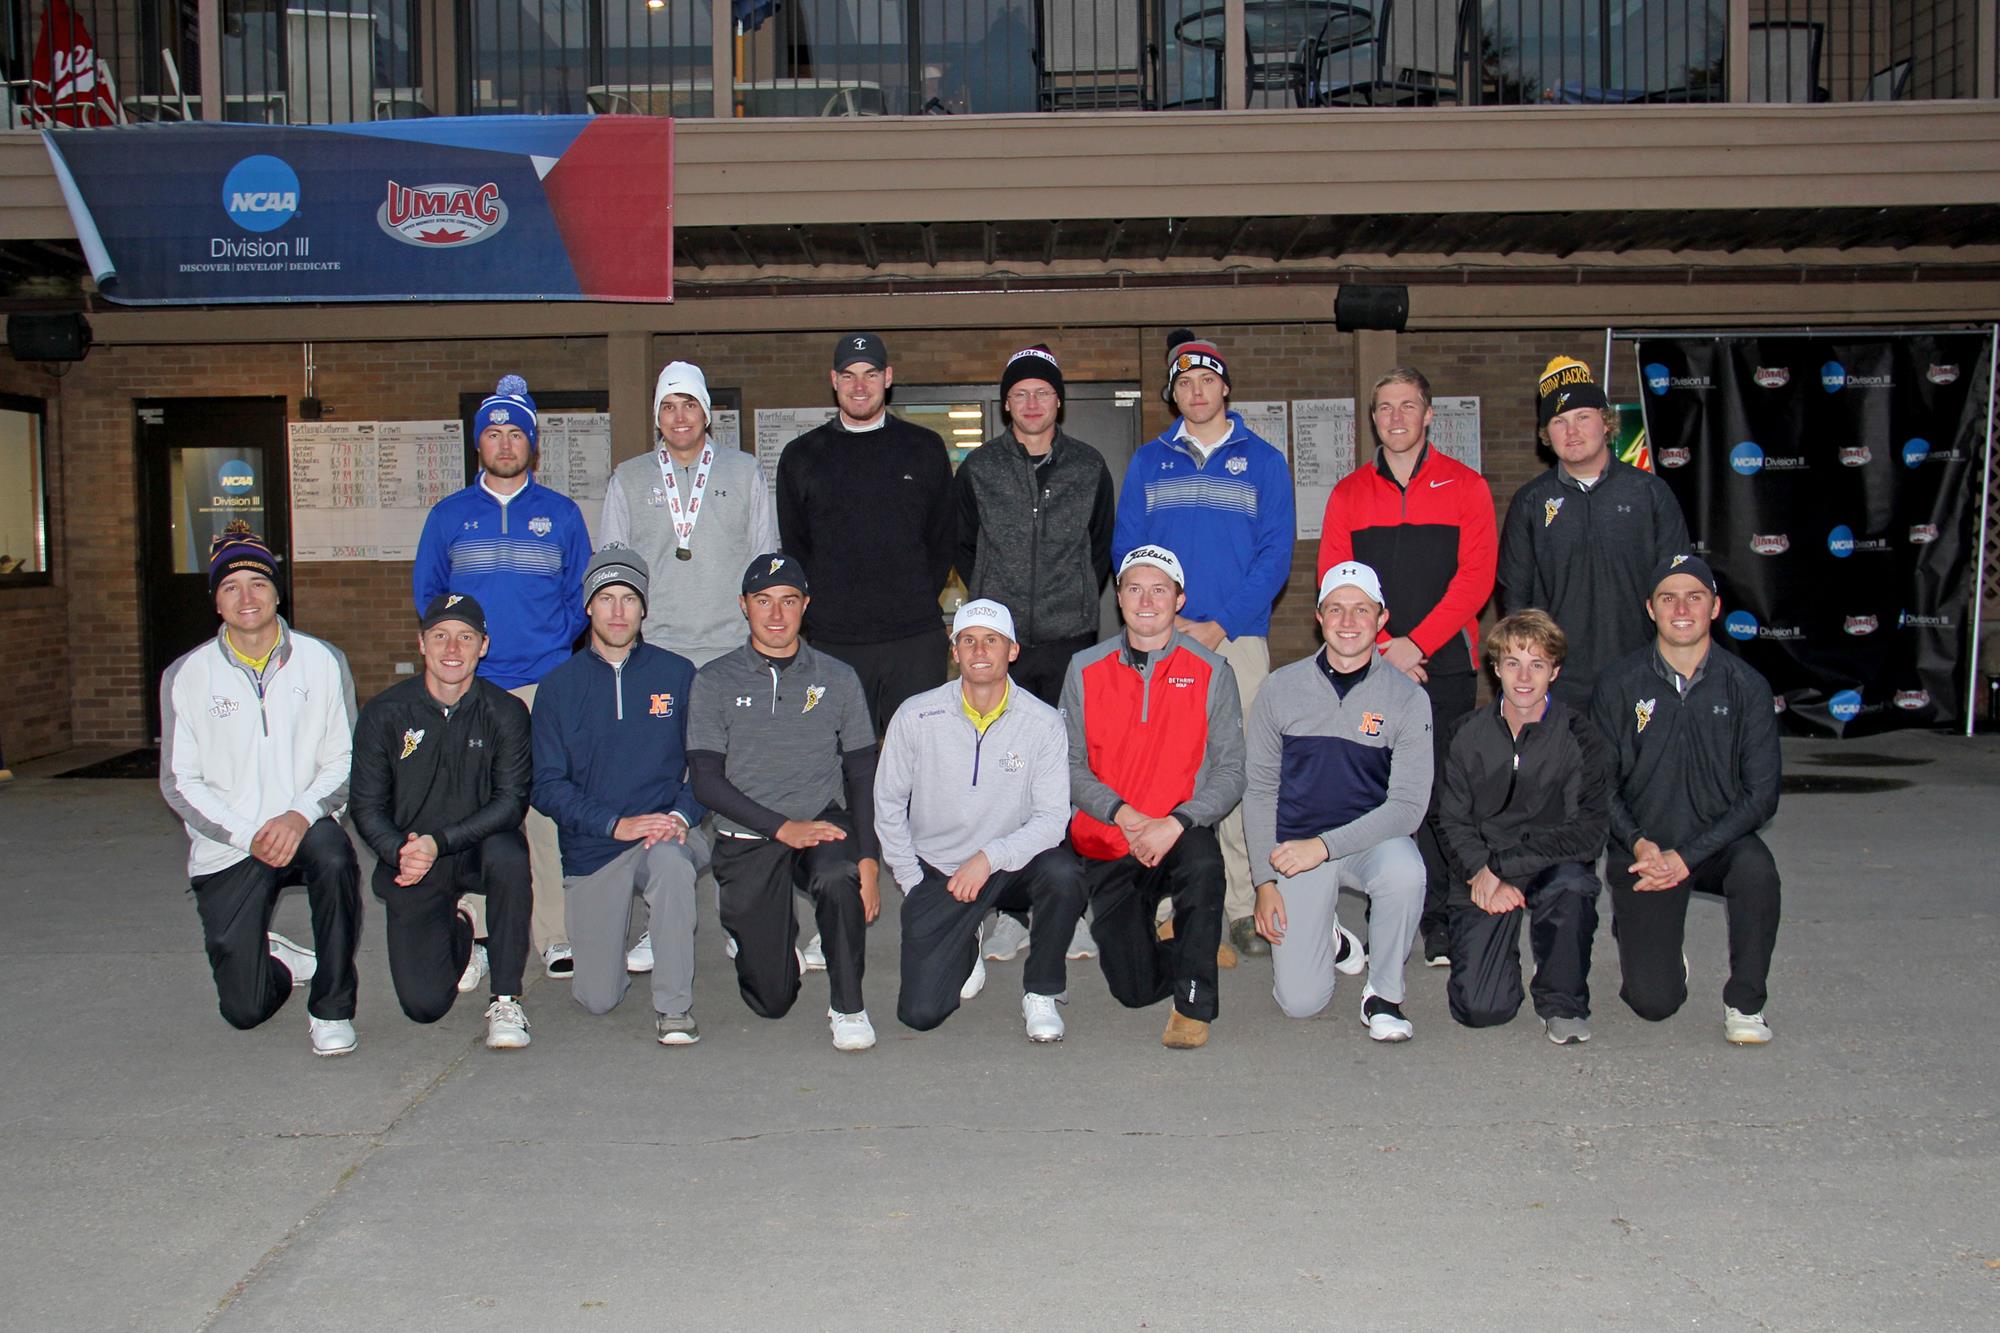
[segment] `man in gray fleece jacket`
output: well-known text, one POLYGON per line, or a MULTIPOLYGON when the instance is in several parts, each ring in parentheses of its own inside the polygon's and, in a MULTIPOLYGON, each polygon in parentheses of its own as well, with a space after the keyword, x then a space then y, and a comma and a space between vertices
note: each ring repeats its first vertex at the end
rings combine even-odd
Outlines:
POLYGON ((1259 694, 1246 727, 1247 787, 1243 803, 1246 837, 1256 889, 1256 928, 1273 944, 1274 996, 1288 1017, 1312 1017, 1332 1000, 1336 972, 1357 973, 1366 961, 1358 939, 1338 925, 1335 908, 1342 887, 1365 893, 1371 901, 1370 978, 1363 991, 1361 1018, 1374 1041, 1408 1041, 1414 1030, 1402 1010, 1405 965, 1423 906, 1427 873, 1412 837, 1425 816, 1432 784, 1431 709, 1422 688, 1378 656, 1375 636, 1388 619, 1379 579, 1370 566, 1350 561, 1333 566, 1322 579, 1316 615, 1327 647, 1270 675, 1259 694))
POLYGON ((1031 1042, 1060 1042, 1065 1028, 1055 1005, 1067 999, 1065 946, 1086 903, 1083 871, 1075 855, 1061 844, 1069 812, 1068 740, 1061 714, 1009 680, 1009 665, 1020 652, 1012 614, 1002 605, 984 598, 965 604, 954 617, 951 650, 961 678, 906 700, 891 719, 874 779, 875 827, 884 860, 903 890, 899 1020, 918 1031, 935 1028, 984 985, 985 971, 978 947, 979 922, 995 907, 1030 912, 1032 940, 1024 975, 1023 1020, 1031 1042))

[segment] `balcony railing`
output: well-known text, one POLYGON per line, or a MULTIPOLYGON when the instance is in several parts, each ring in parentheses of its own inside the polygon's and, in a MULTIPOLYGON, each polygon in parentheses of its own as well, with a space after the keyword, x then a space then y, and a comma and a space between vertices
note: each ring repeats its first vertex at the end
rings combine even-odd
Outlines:
POLYGON ((205 119, 318 124, 438 114, 626 113, 683 116, 800 116, 1306 107, 1860 101, 1992 97, 2000 52, 1993 0, 1161 0, 71 0, 1 0, 0 67, 7 75, 0 125, 71 127, 154 120, 205 119))

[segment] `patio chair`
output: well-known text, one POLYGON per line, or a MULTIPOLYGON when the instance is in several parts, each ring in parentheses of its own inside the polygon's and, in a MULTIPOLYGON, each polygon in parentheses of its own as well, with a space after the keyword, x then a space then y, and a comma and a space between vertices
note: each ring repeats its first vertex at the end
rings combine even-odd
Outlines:
POLYGON ((1824 25, 1812 20, 1753 21, 1749 26, 1747 52, 1750 102, 1804 103, 1828 100, 1828 90, 1820 85, 1820 67, 1823 51, 1824 25))
POLYGON ((1869 80, 1865 100, 1872 101, 1883 101, 1898 100, 1903 97, 1911 76, 1913 61, 1908 58, 1893 63, 1876 72, 1869 80))

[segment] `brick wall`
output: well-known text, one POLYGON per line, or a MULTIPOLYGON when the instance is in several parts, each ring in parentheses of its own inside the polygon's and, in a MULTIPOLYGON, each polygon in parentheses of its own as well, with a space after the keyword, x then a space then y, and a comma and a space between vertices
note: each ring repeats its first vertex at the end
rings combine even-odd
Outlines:
POLYGON ((63 474, 60 440, 62 422, 57 393, 60 381, 35 367, 23 366, 0 354, 0 392, 44 400, 46 404, 44 457, 46 466, 48 541, 52 580, 49 586, 0 587, 0 753, 7 765, 68 748, 73 743, 70 710, 67 704, 72 666, 63 650, 66 639, 62 512, 63 474))

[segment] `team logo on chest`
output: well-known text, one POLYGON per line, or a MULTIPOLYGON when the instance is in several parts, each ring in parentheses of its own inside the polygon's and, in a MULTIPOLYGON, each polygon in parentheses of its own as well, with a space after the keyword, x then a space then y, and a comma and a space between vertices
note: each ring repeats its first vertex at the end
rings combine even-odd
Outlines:
POLYGON ((423 729, 406 729, 403 736, 403 742, 399 760, 406 760, 415 752, 423 740, 426 733, 423 729))
POLYGON ((650 694, 649 715, 657 717, 672 717, 674 698, 670 692, 650 694))
POLYGON ((531 533, 538 537, 547 537, 552 529, 552 522, 547 516, 535 516, 529 520, 528 527, 531 533))
POLYGON ((1636 729, 1635 734, 1643 733, 1654 715, 1657 699, 1644 699, 1636 702, 1635 707, 1636 729))
POLYGON ((1385 715, 1374 712, 1364 712, 1358 729, 1360 734, 1373 737, 1382 735, 1382 726, 1386 720, 1385 715))
POLYGON ((1025 765, 1024 757, 1016 752, 1006 752, 1002 762, 1002 770, 1007 773, 1016 773, 1022 771, 1025 765))
POLYGON ((1225 464, 1225 470, 1234 475, 1240 475, 1246 471, 1248 466, 1247 459, 1241 456, 1233 456, 1225 464))
POLYGON ((822 684, 814 684, 807 687, 802 713, 809 712, 813 710, 825 695, 826 687, 822 684))
POLYGON ((238 711, 239 704, 233 699, 226 696, 212 695, 211 700, 210 715, 219 719, 228 717, 238 711))
POLYGON ((1552 525, 1564 503, 1564 498, 1554 498, 1545 501, 1544 512, 1544 522, 1545 528, 1552 525))

